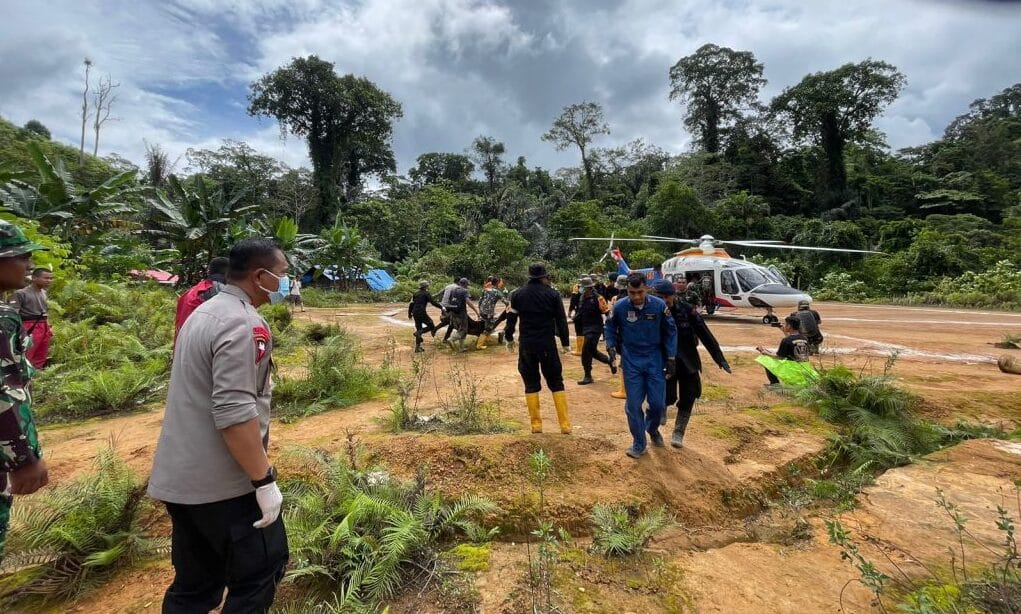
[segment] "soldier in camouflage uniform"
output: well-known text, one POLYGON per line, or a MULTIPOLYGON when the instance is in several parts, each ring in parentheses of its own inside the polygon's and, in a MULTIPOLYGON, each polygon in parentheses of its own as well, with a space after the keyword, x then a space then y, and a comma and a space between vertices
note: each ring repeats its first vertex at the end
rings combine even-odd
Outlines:
MULTIPOLYGON (((43 459, 31 410, 31 395, 29 382, 34 372, 26 357, 28 342, 18 310, 4 302, 0 307, 0 395, 0 561, 3 556, 3 546, 5 541, 13 495, 31 494, 48 483, 47 467, 43 459)), ((0 291, 7 292, 22 288, 31 268, 31 253, 45 248, 28 240, 19 228, 0 219, 0 291)))

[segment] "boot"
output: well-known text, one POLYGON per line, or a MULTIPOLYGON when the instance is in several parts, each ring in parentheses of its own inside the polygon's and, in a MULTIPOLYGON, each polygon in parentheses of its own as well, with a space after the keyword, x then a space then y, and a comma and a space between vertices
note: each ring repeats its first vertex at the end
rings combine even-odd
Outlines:
POLYGON ((624 383, 623 373, 622 371, 619 389, 611 394, 611 397, 619 399, 627 399, 625 384, 624 383))
POLYGON ((586 372, 583 378, 576 383, 579 385, 585 385, 592 384, 594 381, 591 376, 591 372, 586 372))
POLYGON ((525 398, 530 418, 531 430, 532 433, 542 433, 542 422, 540 412, 540 402, 539 393, 526 393, 525 398))
POLYGON ((676 421, 671 440, 672 447, 678 448, 682 448, 687 425, 692 414, 691 411, 682 412, 679 407, 676 421))
POLYGON ((487 344, 491 336, 487 333, 482 333, 478 338, 476 346, 476 349, 481 350, 487 348, 487 344))
POLYGON ((579 335, 576 339, 576 346, 575 350, 571 352, 573 356, 581 356, 584 345, 584 337, 579 335))
POLYGON ((565 391, 553 392, 553 397, 560 429, 562 434, 570 434, 572 430, 568 415, 567 400, 565 391))
POLYGON ((421 353, 425 351, 421 344, 421 342, 420 342, 416 344, 415 349, 415 353, 421 353))

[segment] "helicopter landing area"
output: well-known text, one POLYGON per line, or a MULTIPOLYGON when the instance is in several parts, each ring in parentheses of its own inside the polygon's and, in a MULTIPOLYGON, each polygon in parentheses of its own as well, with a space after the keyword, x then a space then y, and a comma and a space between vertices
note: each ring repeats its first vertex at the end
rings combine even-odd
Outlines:
MULTIPOLYGON (((821 328, 826 340, 822 346, 825 353, 845 355, 887 356, 896 353, 899 360, 939 363, 994 363, 1003 351, 991 346, 1008 334, 1021 334, 1021 313, 981 311, 822 302, 815 302, 812 307, 820 313, 822 321, 821 328)), ((782 336, 780 329, 761 324, 761 312, 750 310, 733 310, 708 318, 707 322, 726 352, 754 352, 757 345, 774 351, 782 336)), ((775 314, 782 318, 786 313, 779 311, 775 314)))
MULTIPOLYGON (((824 356, 832 356, 846 362, 857 362, 857 358, 882 360, 896 353, 899 362, 992 366, 1005 351, 991 345, 1009 335, 1021 335, 1021 313, 974 310, 816 302, 812 304, 822 318, 821 328, 826 340, 822 347, 824 356)), ((706 320, 727 354, 755 354, 759 346, 772 350, 776 349, 783 335, 779 328, 762 324, 763 311, 750 309, 724 309, 706 320)), ((392 307, 376 314, 387 325, 413 329, 413 323, 404 317, 404 313, 392 307)), ((776 315, 780 317, 787 315, 786 310, 777 310, 776 315)))

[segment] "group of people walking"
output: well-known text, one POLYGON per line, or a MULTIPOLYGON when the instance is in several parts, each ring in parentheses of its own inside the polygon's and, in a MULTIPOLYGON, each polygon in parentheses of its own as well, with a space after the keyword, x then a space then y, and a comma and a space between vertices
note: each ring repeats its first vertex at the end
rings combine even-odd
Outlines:
MULTIPOLYGON (((178 303, 172 365, 165 412, 147 493, 164 504, 171 520, 174 578, 164 597, 163 612, 208 612, 223 603, 223 612, 268 612, 288 559, 287 534, 280 516, 283 500, 268 453, 274 341, 269 325, 256 309, 263 304, 284 302, 295 295, 286 256, 271 240, 251 239, 234 244, 227 257, 211 260, 207 278, 185 293, 178 303)), ((614 394, 625 399, 625 412, 632 442, 625 454, 637 460, 652 446, 666 446, 659 428, 666 423, 666 406, 676 403, 678 410, 670 444, 680 449, 695 401, 701 396, 699 342, 723 371, 732 372, 719 346, 681 282, 662 281, 650 291, 643 276, 633 275, 606 283, 591 277, 581 278, 571 308, 584 375, 578 385, 591 385, 593 362, 605 363, 615 375, 619 357, 624 389, 614 394), (605 336, 606 352, 598 350, 601 336, 605 336)), ((543 380, 551 394, 560 433, 572 433, 561 355, 571 353, 568 313, 544 263, 531 264, 527 283, 508 295, 500 277, 487 278, 478 306, 470 299, 468 279, 458 278, 436 301, 423 281, 407 309, 415 324, 416 351, 422 351, 422 337, 447 325, 454 346, 463 350, 467 334, 479 335, 477 347, 485 348, 498 325, 505 321, 504 337, 510 347, 516 344, 531 432, 542 433, 541 395, 543 380), (429 304, 441 310, 440 324, 434 323, 427 311, 429 304), (501 302, 507 307, 499 316, 495 311, 501 302)), ((17 227, 0 220, 0 292, 14 292, 13 303, 0 303, 0 361, 4 364, 0 394, 0 558, 14 495, 31 494, 48 483, 48 472, 32 417, 30 381, 37 369, 45 368, 50 334, 46 290, 53 278, 49 269, 31 269, 31 254, 45 248, 28 240, 17 227)), ((812 319, 816 335, 791 332, 781 345, 795 355, 821 339, 818 314, 806 308, 786 320, 788 331, 812 319)))

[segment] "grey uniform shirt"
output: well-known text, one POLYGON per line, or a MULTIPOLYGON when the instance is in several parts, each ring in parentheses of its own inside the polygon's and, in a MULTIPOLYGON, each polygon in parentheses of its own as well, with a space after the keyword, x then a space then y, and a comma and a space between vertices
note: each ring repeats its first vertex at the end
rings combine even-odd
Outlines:
POLYGON ((177 339, 164 418, 147 494, 160 501, 193 505, 220 501, 244 495, 254 490, 247 474, 230 454, 220 430, 258 417, 265 446, 268 442, 270 414, 272 341, 266 321, 260 316, 243 290, 228 284, 221 292, 199 306, 186 321, 177 339))
POLYGON ((460 287, 457 283, 453 283, 447 285, 443 290, 441 299, 440 304, 445 309, 449 309, 451 306, 449 302, 452 291, 460 287))
POLYGON ((18 290, 14 293, 12 303, 22 316, 37 317, 47 316, 48 310, 47 292, 43 289, 39 289, 32 285, 26 287, 18 290))

